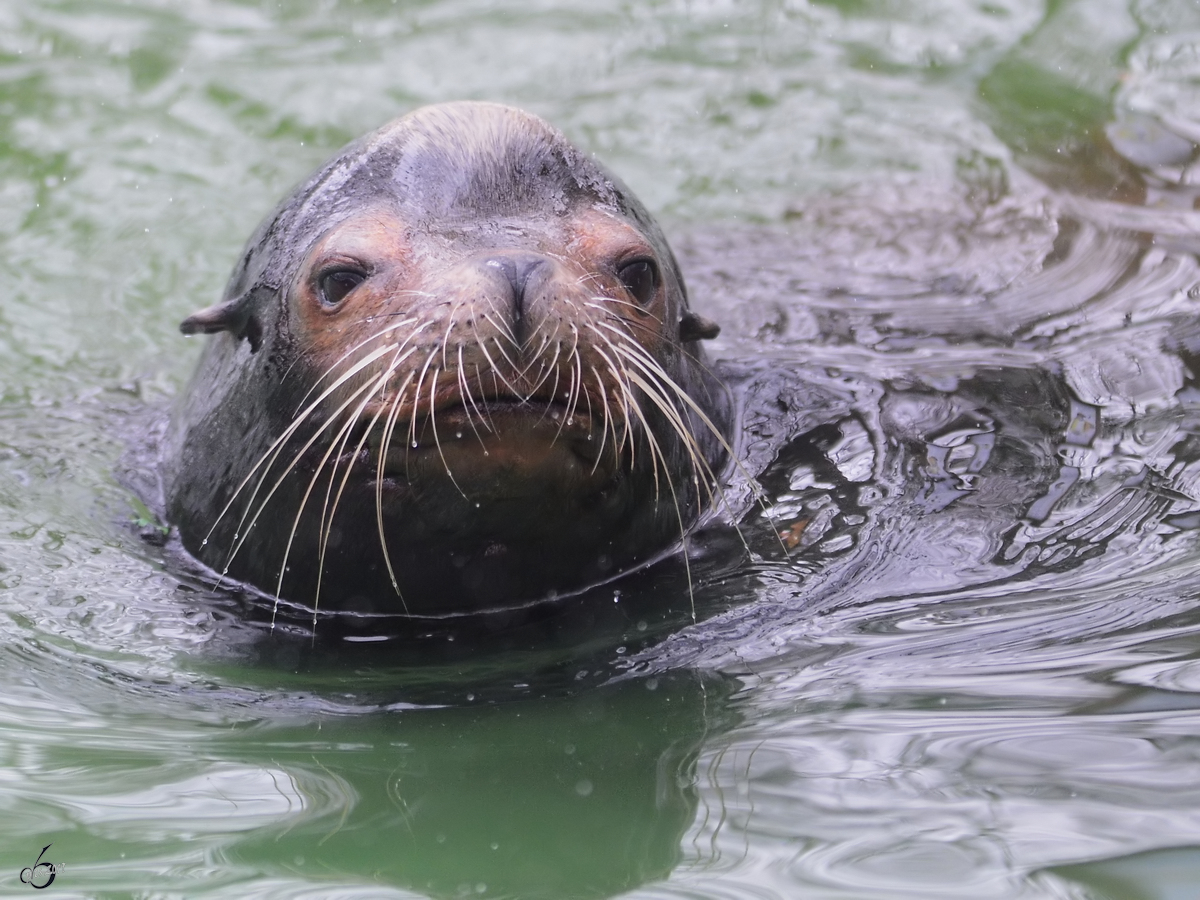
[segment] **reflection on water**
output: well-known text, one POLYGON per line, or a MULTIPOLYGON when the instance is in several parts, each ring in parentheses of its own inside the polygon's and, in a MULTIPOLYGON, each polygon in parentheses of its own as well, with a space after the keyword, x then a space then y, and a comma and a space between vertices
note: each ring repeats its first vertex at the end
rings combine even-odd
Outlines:
POLYGON ((502 896, 565 898, 615 894, 669 874, 681 857, 680 841, 695 815, 695 756, 699 739, 719 722, 704 715, 704 700, 720 704, 726 693, 694 677, 677 677, 594 691, 569 700, 414 711, 407 715, 344 720, 325 729, 317 745, 309 727, 276 729, 247 762, 282 764, 297 777, 326 785, 322 790, 303 789, 304 796, 331 794, 325 809, 309 808, 302 814, 312 825, 297 830, 289 819, 238 842, 235 852, 242 864, 268 864, 282 855, 292 860, 296 872, 318 878, 368 867, 378 879, 443 896, 474 892, 502 896), (356 763, 331 770, 313 763, 313 750, 343 744, 358 751, 356 763), (338 823, 347 792, 355 798, 353 819, 338 823), (326 833, 314 848, 310 828, 321 820, 326 833))
POLYGON ((654 897, 1178 897, 1200 882, 1199 707, 1200 325, 1197 9, 1186 0, 888 4, 812 3, 489 6, 468 1, 155 4, 21 0, 0 8, 0 272, 0 635, 0 880, 11 887, 44 845, 64 868, 53 887, 92 895, 654 897), (216 591, 128 527, 129 499, 111 474, 121 449, 188 374, 175 324, 218 291, 243 236, 288 186, 345 140, 416 104, 458 96, 529 105, 596 152, 667 218, 697 306, 724 324, 719 363, 740 405, 739 467, 728 473, 721 512, 688 542, 689 558, 515 620, 394 633, 260 628, 252 601, 216 591))
MULTIPOLYGON (((783 287, 789 260, 805 256, 810 232, 757 233, 752 245, 722 234, 685 245, 719 305, 725 273, 705 271, 702 260, 727 259, 730 252, 774 263, 744 267, 755 274, 748 292, 764 300, 735 310, 744 323, 759 322, 756 342, 771 358, 760 363, 744 351, 735 368, 744 412, 745 463, 768 494, 752 504, 743 490, 744 528, 752 540, 757 519, 768 520, 794 549, 783 571, 810 571, 800 603, 788 602, 788 613, 746 606, 698 627, 718 629, 761 614, 780 627, 789 616, 804 620, 825 608, 893 597, 1023 589, 1040 578, 1086 578, 1099 584, 1189 555, 1196 514, 1197 445, 1190 432, 1197 395, 1192 375, 1198 269, 1193 253, 1168 241, 1074 218, 1051 218, 1048 210, 1038 257, 1017 259, 1006 284, 986 290, 958 288, 952 316, 944 287, 896 277, 889 259, 881 267, 869 245, 830 264, 804 258, 800 278, 783 287), (803 341, 790 335, 818 317, 820 338, 803 341), (802 351, 788 366, 779 366, 790 345, 802 351), (780 295, 812 301, 781 309, 780 295)), ((905 240, 914 245, 933 237, 911 219, 905 240)), ((754 546, 765 559, 783 555, 769 539, 754 546)), ((959 236, 969 255, 973 236, 966 228, 959 236)), ((739 659, 756 653, 739 641, 739 659)), ((718 656, 730 648, 717 640, 718 656)))

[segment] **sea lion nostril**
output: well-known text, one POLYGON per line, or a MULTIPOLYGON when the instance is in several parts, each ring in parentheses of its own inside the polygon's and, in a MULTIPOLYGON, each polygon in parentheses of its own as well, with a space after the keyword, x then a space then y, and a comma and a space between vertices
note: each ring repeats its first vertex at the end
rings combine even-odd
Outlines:
POLYGON ((525 313, 527 304, 525 295, 530 276, 548 260, 540 254, 515 252, 492 256, 486 260, 485 265, 497 269, 503 273, 509 282, 512 292, 514 317, 519 320, 525 313))

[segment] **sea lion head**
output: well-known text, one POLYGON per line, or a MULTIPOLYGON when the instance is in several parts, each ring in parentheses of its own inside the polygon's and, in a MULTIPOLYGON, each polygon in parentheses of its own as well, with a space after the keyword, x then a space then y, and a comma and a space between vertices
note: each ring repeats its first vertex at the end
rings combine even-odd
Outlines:
POLYGON ((253 235, 221 302, 186 319, 181 330, 215 334, 173 420, 165 476, 168 512, 187 548, 209 566, 263 590, 307 605, 433 615, 522 603, 596 584, 648 563, 679 542, 701 514, 726 448, 729 400, 706 366, 698 340, 715 335, 716 326, 690 312, 680 270, 659 228, 629 191, 537 116, 490 103, 454 103, 420 109, 353 143, 296 190, 253 235))

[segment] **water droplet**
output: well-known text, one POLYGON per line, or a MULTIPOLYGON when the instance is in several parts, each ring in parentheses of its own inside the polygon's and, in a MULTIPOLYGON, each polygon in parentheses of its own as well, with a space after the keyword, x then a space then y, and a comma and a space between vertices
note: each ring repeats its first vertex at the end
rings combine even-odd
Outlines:
POLYGON ((206 546, 208 542, 208 538, 204 538, 201 542, 200 546, 202 547, 206 546))
POLYGON ((414 440, 411 444, 412 448, 415 449, 419 448, 419 444, 418 441, 414 440))
POLYGON ((578 795, 582 797, 588 797, 593 791, 593 786, 590 780, 583 779, 575 784, 575 790, 578 795))
POLYGON ((470 703, 470 701, 474 701, 475 697, 476 696, 472 693, 468 693, 466 698, 470 703))
POLYGON ((461 430, 457 431, 456 431, 455 435, 457 439, 461 439, 463 436, 463 434, 461 430))

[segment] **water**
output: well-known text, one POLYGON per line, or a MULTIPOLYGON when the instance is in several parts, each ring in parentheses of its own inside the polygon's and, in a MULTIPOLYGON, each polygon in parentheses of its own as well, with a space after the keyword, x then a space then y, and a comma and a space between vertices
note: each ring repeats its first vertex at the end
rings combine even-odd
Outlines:
POLYGON ((727 3, 236 2, 9 2, 0 8, 0 519, 0 804, 0 881, 13 896, 40 852, 61 867, 51 891, 80 896, 904 897, 1191 898, 1200 886, 1200 616, 1197 350, 1200 14, 1191 2, 727 3), (682 257, 697 306, 726 327, 716 350, 744 406, 743 470, 727 488, 745 539, 715 526, 693 542, 693 591, 676 564, 570 606, 546 630, 395 641, 273 642, 248 623, 245 609, 172 563, 113 473, 124 449, 185 381, 199 346, 178 336, 177 321, 216 298, 244 237, 289 187, 345 141, 418 104, 453 98, 497 99, 537 111, 607 162, 662 218, 682 257), (750 500, 753 475, 770 515, 750 500))

